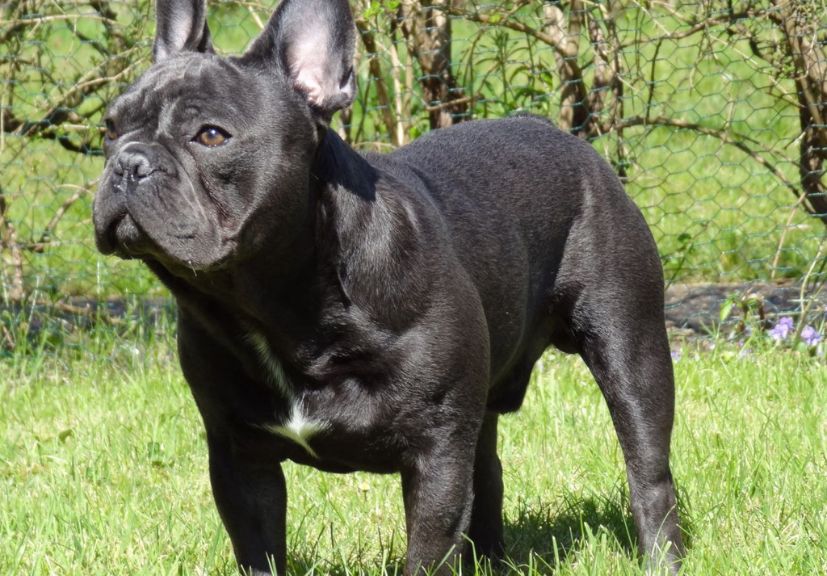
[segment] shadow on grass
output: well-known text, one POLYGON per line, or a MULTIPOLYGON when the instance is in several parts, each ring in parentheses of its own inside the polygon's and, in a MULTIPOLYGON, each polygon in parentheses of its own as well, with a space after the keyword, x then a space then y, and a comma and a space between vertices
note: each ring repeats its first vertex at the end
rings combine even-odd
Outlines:
MULTIPOLYGON (((476 573, 502 575, 517 572, 525 572, 529 566, 533 567, 532 573, 553 574, 556 568, 565 562, 567 556, 605 534, 633 560, 637 555, 637 538, 629 509, 628 494, 619 488, 611 497, 564 500, 562 506, 553 506, 539 501, 518 503, 518 511, 505 521, 506 558, 501 562, 496 562, 493 569, 487 561, 482 561, 483 568, 476 573)), ((332 562, 322 561, 312 557, 312 553, 291 557, 288 573, 300 575, 329 574, 333 576, 351 576, 357 574, 380 574, 385 576, 402 575, 404 567, 404 543, 392 543, 387 547, 383 546, 385 562, 358 557, 346 558, 332 562)), ((461 574, 474 574, 466 567, 461 574)))
POLYGON ((565 501, 562 506, 555 509, 542 503, 529 504, 520 503, 516 516, 506 519, 505 529, 506 551, 505 565, 512 567, 526 566, 541 561, 548 570, 563 563, 568 555, 602 532, 607 533, 632 559, 637 553, 637 539, 628 503, 628 496, 621 490, 611 498, 589 498, 565 501))
POLYGON ((395 551, 386 561, 379 563, 374 563, 356 558, 349 561, 342 560, 333 562, 320 561, 309 556, 303 555, 288 559, 287 573, 296 576, 353 576, 360 575, 402 576, 404 569, 404 556, 395 551))
MULTIPOLYGON (((607 497, 595 497, 565 500, 562 506, 555 508, 541 502, 531 504, 521 501, 514 517, 505 519, 506 556, 503 565, 496 573, 505 574, 517 568, 541 564, 540 573, 553 573, 555 569, 565 562, 567 556, 605 534, 633 561, 638 560, 638 540, 630 508, 628 492, 619 486, 607 497)), ((676 486, 679 513, 685 548, 691 550, 692 543, 693 523, 686 495, 676 486)))

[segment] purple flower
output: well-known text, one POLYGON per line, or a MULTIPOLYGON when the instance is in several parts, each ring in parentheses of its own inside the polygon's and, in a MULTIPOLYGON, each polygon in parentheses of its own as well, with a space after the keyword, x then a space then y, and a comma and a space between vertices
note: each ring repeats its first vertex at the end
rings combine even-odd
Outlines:
POLYGON ((809 325, 808 325, 803 328, 801 334, 801 338, 808 346, 813 347, 817 345, 821 340, 822 336, 816 329, 809 325))
POLYGON ((777 323, 769 332, 770 337, 776 342, 780 342, 787 339, 794 329, 794 320, 790 317, 786 316, 779 319, 777 323))
POLYGON ((679 362, 682 356, 681 350, 680 349, 676 349, 671 351, 671 357, 674 363, 675 363, 679 362))

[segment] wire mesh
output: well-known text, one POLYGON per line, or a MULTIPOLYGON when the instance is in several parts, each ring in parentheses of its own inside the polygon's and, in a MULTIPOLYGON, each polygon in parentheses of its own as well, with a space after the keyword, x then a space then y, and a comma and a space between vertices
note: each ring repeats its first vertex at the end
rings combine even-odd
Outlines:
MULTIPOLYGON (((333 127, 358 149, 389 150, 431 130, 476 118, 501 117, 521 110, 540 114, 589 142, 615 167, 655 233, 669 284, 705 282, 741 288, 785 281, 820 285, 825 278, 824 229, 827 222, 824 165, 827 152, 827 12, 823 3, 780 0, 635 1, 479 2, 474 0, 392 1, 352 1, 359 35, 357 66, 358 92, 353 108, 338 117, 333 127)), ((0 278, 4 301, 71 302, 73 298, 106 299, 163 294, 160 287, 141 265, 98 256, 92 239, 91 202, 102 166, 101 117, 107 103, 149 66, 155 11, 148 0, 8 0, 0 4, 0 69, 3 73, 0 100, 0 278)), ((241 52, 266 22, 275 3, 228 0, 209 4, 209 24, 219 53, 241 52)))

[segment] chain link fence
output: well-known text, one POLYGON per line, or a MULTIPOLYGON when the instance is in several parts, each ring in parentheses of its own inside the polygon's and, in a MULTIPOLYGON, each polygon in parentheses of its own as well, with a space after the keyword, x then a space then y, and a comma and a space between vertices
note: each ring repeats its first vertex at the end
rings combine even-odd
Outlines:
MULTIPOLYGON (((431 130, 476 118, 501 117, 521 110, 540 114, 589 142, 613 165, 654 231, 670 286, 713 282, 713 307, 736 286, 741 291, 788 283, 793 296, 817 295, 825 279, 827 116, 827 6, 820 0, 587 1, 363 0, 353 0, 359 37, 358 92, 353 108, 335 120, 334 128, 358 149, 389 150, 431 130)), ((108 102, 149 66, 155 11, 150 0, 0 0, 0 286, 6 306, 28 302, 73 308, 77 302, 162 296, 160 287, 140 264, 99 257, 92 242, 91 203, 103 164, 101 116, 108 102)), ((275 2, 211 1, 208 10, 215 46, 222 53, 241 52, 267 20, 275 2)), ((792 296, 782 306, 800 307, 802 303, 792 296)))

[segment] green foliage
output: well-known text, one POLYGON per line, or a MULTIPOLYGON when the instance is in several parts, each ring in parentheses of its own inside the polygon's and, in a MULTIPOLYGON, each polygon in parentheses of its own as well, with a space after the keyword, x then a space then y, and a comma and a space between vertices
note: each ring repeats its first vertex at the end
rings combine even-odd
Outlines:
MULTIPOLYGON (((735 3, 714 2, 659 5, 587 3, 573 11, 571 2, 454 3, 448 15, 451 25, 451 64, 444 73, 454 78, 453 95, 464 103, 454 109, 453 120, 506 116, 520 110, 541 114, 588 139, 615 167, 655 233, 669 282, 801 278, 812 260, 824 225, 805 210, 813 200, 802 197, 799 135, 818 126, 802 126, 795 79, 803 76, 786 47, 778 11, 762 0, 735 3), (566 124, 571 116, 584 116, 577 126, 566 124)), ((34 292, 53 300, 75 296, 121 297, 127 294, 156 295, 160 287, 142 267, 98 258, 91 241, 90 204, 102 166, 99 121, 107 103, 149 65, 154 13, 149 0, 79 0, 68 5, 41 0, 15 1, 0 6, 2 136, 0 140, 0 283, 5 301, 26 299, 34 292)), ((426 102, 422 86, 428 79, 416 47, 421 38, 404 35, 400 18, 401 2, 355 1, 362 28, 357 74, 358 95, 351 111, 333 125, 358 148, 387 150, 429 131, 429 113, 448 102, 426 102), (376 46, 370 55, 364 49, 366 34, 376 46)), ((234 1, 210 2, 209 23, 219 53, 241 52, 266 22, 274 1, 258 5, 234 1)), ((432 12, 415 13, 431 32, 440 26, 438 2, 432 12)), ((824 39, 827 19, 808 19, 814 34, 802 38, 824 39)), ((802 14, 820 13, 808 5, 801 5, 802 14)), ((818 44, 798 60, 816 53, 818 44)))

